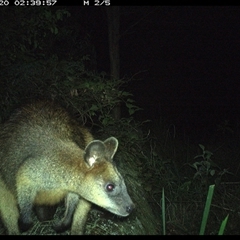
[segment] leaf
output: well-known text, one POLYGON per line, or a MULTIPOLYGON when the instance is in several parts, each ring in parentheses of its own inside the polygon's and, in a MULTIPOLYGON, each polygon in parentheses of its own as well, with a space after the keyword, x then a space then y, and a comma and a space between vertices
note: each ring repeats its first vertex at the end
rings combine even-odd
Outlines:
POLYGON ((193 163, 194 168, 198 169, 198 166, 202 166, 203 165, 202 162, 197 162, 193 163))
POLYGON ((133 109, 129 109, 129 115, 133 115, 135 112, 135 110, 133 109))
POLYGON ((204 210, 201 224, 200 231, 199 235, 204 235, 205 229, 209 214, 212 198, 215 186, 216 185, 210 185, 209 188, 204 210))
POLYGON ((213 154, 213 153, 207 150, 206 149, 205 153, 209 159, 213 154))
POLYGON ((203 155, 198 155, 194 157, 194 159, 199 158, 203 158, 203 155))
POLYGON ((211 170, 210 173, 211 176, 214 176, 215 172, 215 170, 211 170))
POLYGON ((52 14, 51 11, 47 10, 45 11, 44 12, 46 19, 50 20, 52 18, 52 14))
POLYGON ((180 186, 180 190, 184 191, 188 191, 191 184, 191 181, 188 181, 184 183, 180 186))
POLYGON ((132 103, 136 102, 132 99, 129 99, 128 97, 127 102, 132 103))
POLYGON ((198 176, 200 175, 201 177, 201 173, 200 172, 196 172, 198 173, 195 173, 193 179, 194 179, 198 176))
POLYGON ((89 110, 92 111, 97 111, 99 108, 97 105, 93 104, 89 110))
POLYGON ((199 144, 199 146, 204 152, 205 147, 201 144, 199 144))
POLYGON ((129 96, 133 96, 133 94, 129 93, 124 91, 124 92, 121 93, 121 95, 126 97, 129 96))
POLYGON ((219 235, 223 235, 226 225, 228 221, 229 214, 228 214, 221 224, 218 234, 219 235))

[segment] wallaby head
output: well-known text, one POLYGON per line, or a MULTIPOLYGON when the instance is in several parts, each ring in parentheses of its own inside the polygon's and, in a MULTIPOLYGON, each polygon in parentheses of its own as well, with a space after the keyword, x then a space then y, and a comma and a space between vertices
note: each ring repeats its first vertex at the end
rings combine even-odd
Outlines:
POLYGON ((89 201, 98 205, 117 215, 122 216, 128 216, 134 207, 134 205, 131 199, 128 194, 126 186, 124 180, 114 164, 113 159, 118 147, 118 141, 115 137, 110 137, 103 142, 99 140, 95 140, 88 144, 85 150, 84 159, 89 167, 87 172, 86 172, 84 184, 82 191, 84 193, 82 196, 89 201))

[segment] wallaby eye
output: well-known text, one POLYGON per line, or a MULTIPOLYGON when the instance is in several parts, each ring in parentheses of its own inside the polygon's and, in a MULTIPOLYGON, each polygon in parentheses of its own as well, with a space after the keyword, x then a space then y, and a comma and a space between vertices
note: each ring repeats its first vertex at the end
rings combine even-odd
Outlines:
POLYGON ((115 185, 111 183, 106 185, 106 189, 108 192, 112 192, 114 190, 115 186, 115 185))

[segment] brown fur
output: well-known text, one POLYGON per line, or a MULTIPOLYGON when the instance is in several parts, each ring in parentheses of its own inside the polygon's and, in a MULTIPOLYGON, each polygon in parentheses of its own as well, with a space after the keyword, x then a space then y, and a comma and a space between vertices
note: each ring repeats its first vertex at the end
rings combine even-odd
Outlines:
POLYGON ((1 178, 0 180, 0 207, 0 214, 2 217, 3 222, 4 222, 9 234, 14 235, 19 233, 18 225, 17 222, 19 217, 19 213, 18 211, 16 198, 13 195, 7 188, 1 178))
POLYGON ((130 213, 134 206, 127 192, 125 184, 120 174, 112 163, 112 159, 118 147, 118 140, 112 137, 104 141, 94 140, 91 134, 85 127, 81 126, 61 107, 51 102, 44 101, 27 105, 15 112, 7 123, 6 122, 0 132, 0 205, 0 210, 2 219, 10 235, 15 234, 19 232, 17 220, 19 223, 19 227, 23 232, 32 226, 32 222, 31 215, 33 206, 42 205, 54 205, 65 199, 66 210, 63 219, 54 225, 55 231, 63 231, 71 226, 71 234, 82 234, 89 210, 92 202, 106 209, 115 214, 122 216, 126 216, 130 213), (18 204, 20 212, 16 209, 18 204))

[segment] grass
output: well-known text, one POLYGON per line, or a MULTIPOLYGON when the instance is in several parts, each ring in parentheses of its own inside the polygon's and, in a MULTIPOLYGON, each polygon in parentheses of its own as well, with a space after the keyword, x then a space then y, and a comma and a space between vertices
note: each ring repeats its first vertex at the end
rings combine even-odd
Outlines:
MULTIPOLYGON (((201 224, 199 235, 204 235, 206 226, 207 224, 209 214, 212 200, 213 195, 214 191, 215 185, 210 185, 204 210, 202 219, 201 224)), ((164 187, 162 190, 162 221, 163 231, 163 235, 166 235, 166 230, 165 211, 165 200, 164 187)), ((227 215, 225 219, 222 222, 219 230, 218 235, 223 235, 225 229, 227 224, 228 218, 229 215, 227 215)))
MULTIPOLYGON (((239 155, 239 148, 233 148, 229 149, 230 143, 240 143, 240 136, 238 128, 233 129, 232 134, 221 132, 210 133, 203 138, 201 142, 186 135, 178 133, 177 127, 162 120, 152 123, 150 128, 151 132, 149 141, 150 149, 144 172, 146 188, 149 192, 151 196, 151 204, 156 214, 161 219, 162 225, 158 230, 159 234, 170 235, 188 234, 189 235, 203 234, 210 235, 235 234, 240 234, 239 226, 240 224, 239 213, 240 199, 240 184, 238 175, 239 169, 239 164, 236 160, 239 155), (222 133, 222 137, 218 136, 222 133)), ((191 135, 198 138, 200 135, 193 132, 191 135)))

